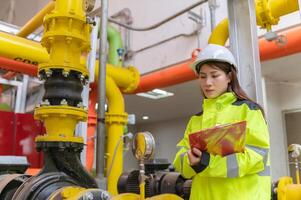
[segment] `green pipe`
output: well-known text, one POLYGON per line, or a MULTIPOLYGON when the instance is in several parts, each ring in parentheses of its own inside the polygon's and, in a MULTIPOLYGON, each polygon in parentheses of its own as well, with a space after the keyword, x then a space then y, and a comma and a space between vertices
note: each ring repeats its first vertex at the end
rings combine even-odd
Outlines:
POLYGON ((116 66, 122 66, 122 60, 118 54, 118 51, 122 51, 123 50, 123 46, 120 32, 117 29, 110 25, 108 25, 107 32, 107 39, 109 43, 109 50, 108 59, 108 63, 113 65, 116 66))

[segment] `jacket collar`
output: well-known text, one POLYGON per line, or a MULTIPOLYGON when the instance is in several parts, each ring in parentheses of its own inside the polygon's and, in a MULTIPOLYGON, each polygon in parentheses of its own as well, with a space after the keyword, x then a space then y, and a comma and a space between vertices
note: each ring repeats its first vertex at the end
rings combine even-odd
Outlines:
POLYGON ((212 99, 204 99, 203 104, 203 109, 209 108, 211 107, 222 106, 222 107, 226 105, 230 104, 236 101, 237 99, 234 93, 232 92, 227 92, 221 95, 216 98, 212 99))

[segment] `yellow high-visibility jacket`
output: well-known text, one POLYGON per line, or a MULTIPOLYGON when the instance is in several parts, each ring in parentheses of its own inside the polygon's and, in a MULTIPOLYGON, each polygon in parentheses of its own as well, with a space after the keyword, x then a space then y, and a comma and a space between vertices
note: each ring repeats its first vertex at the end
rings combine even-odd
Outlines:
POLYGON ((203 113, 191 117, 186 129, 183 139, 176 145, 181 148, 177 153, 173 164, 177 171, 181 173, 186 178, 192 178, 192 184, 190 200, 270 200, 271 192, 270 167, 269 158, 269 135, 267 125, 262 113, 258 106, 254 103, 246 100, 238 100, 233 93, 228 92, 223 94, 215 99, 204 99, 203 106, 203 113), (187 152, 190 148, 188 136, 191 133, 213 127, 217 125, 239 122, 240 121, 247 121, 246 134, 246 144, 244 152, 232 154, 222 157, 218 155, 213 155, 203 151, 200 163, 197 166, 191 167, 188 158, 187 152))

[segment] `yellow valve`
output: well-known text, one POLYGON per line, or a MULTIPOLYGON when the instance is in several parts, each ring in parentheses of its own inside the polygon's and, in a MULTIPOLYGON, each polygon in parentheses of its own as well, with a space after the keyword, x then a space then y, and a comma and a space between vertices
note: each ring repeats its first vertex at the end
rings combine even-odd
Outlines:
POLYGON ((278 24, 279 18, 280 17, 274 17, 271 12, 269 7, 268 0, 257 0, 256 3, 256 13, 257 25, 261 26, 261 28, 264 28, 268 30, 269 32, 271 29, 272 25, 274 25, 278 24))

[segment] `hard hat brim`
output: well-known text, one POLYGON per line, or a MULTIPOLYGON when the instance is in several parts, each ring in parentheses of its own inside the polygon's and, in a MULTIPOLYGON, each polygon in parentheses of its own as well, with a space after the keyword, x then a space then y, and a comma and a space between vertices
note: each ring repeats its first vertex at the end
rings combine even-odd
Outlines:
POLYGON ((191 64, 190 65, 190 66, 196 74, 200 73, 196 70, 199 70, 200 68, 198 69, 198 67, 208 62, 210 62, 214 61, 219 62, 228 63, 233 66, 235 70, 237 70, 236 65, 232 63, 226 62, 225 60, 221 59, 205 59, 207 60, 202 60, 196 61, 191 64))

